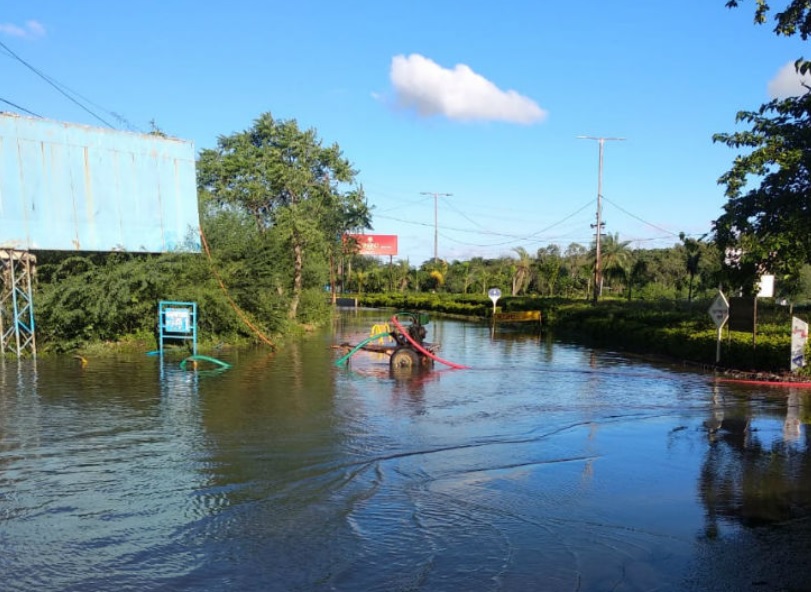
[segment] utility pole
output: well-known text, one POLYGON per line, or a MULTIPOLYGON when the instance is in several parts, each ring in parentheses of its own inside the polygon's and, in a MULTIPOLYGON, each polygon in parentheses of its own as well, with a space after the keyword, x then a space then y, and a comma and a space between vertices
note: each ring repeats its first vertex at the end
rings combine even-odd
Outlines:
POLYGON ((612 137, 577 136, 578 139, 584 139, 597 141, 599 146, 598 157, 598 177, 597 200, 596 224, 591 226, 596 228, 596 255, 594 277, 594 284, 593 301, 596 302, 601 295, 602 289, 602 271, 601 248, 601 241, 602 229, 605 224, 602 220, 602 177, 603 163, 604 145, 606 141, 622 141, 626 138, 612 137))
POLYGON ((446 197, 454 195, 450 193, 426 192, 421 192, 421 195, 430 195, 434 197, 434 219, 435 223, 434 242, 434 260, 436 263, 439 259, 438 258, 438 207, 437 205, 438 201, 438 197, 442 196, 446 197))

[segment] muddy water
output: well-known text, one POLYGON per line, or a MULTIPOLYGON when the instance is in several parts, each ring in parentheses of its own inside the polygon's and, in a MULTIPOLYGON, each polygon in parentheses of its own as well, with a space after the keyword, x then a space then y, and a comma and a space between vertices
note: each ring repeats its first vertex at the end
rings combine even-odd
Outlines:
POLYGON ((711 377, 606 352, 457 321, 432 319, 427 340, 442 343, 441 357, 472 368, 458 371, 438 365, 429 373, 391 376, 385 357, 359 352, 344 369, 333 365, 342 353, 334 344, 360 341, 387 315, 373 310, 347 313, 330 329, 295 342, 279 353, 223 351, 216 356, 234 366, 225 372, 184 372, 177 361, 138 356, 76 364, 76 360, 5 362, 0 374, 0 589, 13 591, 428 590, 802 590, 811 586, 811 462, 807 424, 811 419, 811 400, 805 391, 714 382, 711 377))

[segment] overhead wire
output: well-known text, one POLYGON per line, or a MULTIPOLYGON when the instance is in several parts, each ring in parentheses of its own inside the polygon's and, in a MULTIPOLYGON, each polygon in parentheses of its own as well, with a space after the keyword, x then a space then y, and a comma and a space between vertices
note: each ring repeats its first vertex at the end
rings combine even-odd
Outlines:
POLYGON ((29 114, 35 117, 42 117, 34 112, 27 109, 8 100, 0 97, 0 101, 9 105, 14 108, 29 114))
POLYGON ((678 234, 651 223, 633 214, 607 198, 604 196, 602 196, 603 200, 608 203, 609 203, 625 214, 650 227, 670 235, 678 237, 678 234))
MULTIPOLYGON (((568 215, 553 223, 537 231, 523 235, 490 230, 484 225, 479 223, 461 209, 452 204, 446 199, 441 204, 474 226, 475 228, 463 228, 444 225, 442 230, 447 232, 439 234, 445 239, 462 245, 485 248, 503 246, 523 241, 528 241, 544 243, 561 237, 542 237, 542 235, 559 226, 579 214, 584 210, 593 205, 593 199, 589 199, 586 203, 568 215), (480 236, 484 235, 496 237, 502 237, 508 240, 492 243, 469 242, 447 235, 448 231, 453 232, 474 233, 480 236)), ((602 196, 605 201, 626 215, 668 236, 679 238, 679 234, 650 222, 636 215, 614 202, 602 196)), ((382 215, 378 213, 376 217, 410 225, 434 228, 434 223, 422 222, 411 219, 382 215)), ((653 237, 636 238, 633 242, 649 242, 663 240, 663 236, 653 237)), ((418 202, 414 202, 380 211, 387 212, 421 203, 424 199, 418 202)))
POLYGON ((115 129, 115 126, 110 123, 69 94, 64 89, 65 87, 37 68, 25 60, 11 49, 4 43, 0 40, 0 47, 10 56, 22 64, 41 78, 63 96, 109 128, 115 129))
POLYGON ((504 246, 522 241, 544 242, 537 237, 557 227, 578 214, 591 205, 592 201, 590 200, 579 208, 555 222, 539 230, 529 234, 522 235, 508 234, 489 232, 486 234, 498 235, 511 238, 509 240, 498 243, 493 243, 488 245, 474 244, 468 246, 493 247, 504 246))

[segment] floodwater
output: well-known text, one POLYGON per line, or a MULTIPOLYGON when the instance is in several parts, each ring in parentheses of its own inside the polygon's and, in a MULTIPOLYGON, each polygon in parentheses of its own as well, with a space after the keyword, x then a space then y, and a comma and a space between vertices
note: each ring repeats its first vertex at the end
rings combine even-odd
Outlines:
POLYGON ((427 340, 441 343, 441 357, 472 368, 452 369, 439 364, 430 372, 392 376, 380 355, 359 352, 344 369, 335 366, 341 342, 359 343, 388 313, 351 310, 331 328, 291 344, 275 355, 264 350, 220 352, 217 357, 234 365, 224 372, 180 370, 178 361, 144 356, 90 360, 86 367, 71 359, 7 362, 0 369, 0 589, 7 591, 452 591, 811 590, 811 476, 809 391, 714 382, 712 377, 608 352, 454 320, 431 319, 427 340))

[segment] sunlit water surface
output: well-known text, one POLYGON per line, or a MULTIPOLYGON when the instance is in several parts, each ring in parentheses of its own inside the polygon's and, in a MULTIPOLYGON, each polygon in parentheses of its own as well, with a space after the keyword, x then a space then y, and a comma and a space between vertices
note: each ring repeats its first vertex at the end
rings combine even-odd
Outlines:
POLYGON ((73 359, 7 362, 0 369, 0 589, 12 591, 212 591, 339 590, 343 591, 618 590, 811 590, 811 465, 807 424, 811 419, 811 401, 803 390, 715 382, 711 376, 478 324, 432 318, 427 340, 442 343, 441 357, 472 368, 459 371, 437 364, 431 372, 391 376, 386 357, 360 352, 342 369, 333 364, 346 352, 335 345, 360 342, 387 313, 362 311, 346 313, 333 328, 288 345, 280 353, 223 351, 216 356, 234 366, 225 372, 181 371, 178 361, 141 356, 91 360, 84 368, 73 359))

